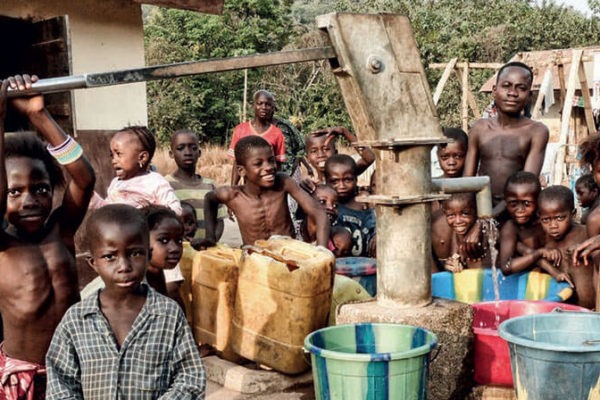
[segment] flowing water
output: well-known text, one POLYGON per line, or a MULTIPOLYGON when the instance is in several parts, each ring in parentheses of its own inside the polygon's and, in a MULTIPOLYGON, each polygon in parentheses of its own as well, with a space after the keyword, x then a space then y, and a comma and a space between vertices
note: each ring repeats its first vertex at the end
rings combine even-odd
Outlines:
POLYGON ((488 247, 490 254, 492 273, 492 278, 494 291, 495 305, 496 310, 495 317, 495 324, 494 328, 497 328, 500 322, 499 303, 500 298, 499 285, 499 272, 496 266, 498 251, 496 247, 499 231, 498 233, 497 222, 492 218, 486 218, 481 220, 482 226, 482 231, 484 238, 487 238, 488 242, 488 247))

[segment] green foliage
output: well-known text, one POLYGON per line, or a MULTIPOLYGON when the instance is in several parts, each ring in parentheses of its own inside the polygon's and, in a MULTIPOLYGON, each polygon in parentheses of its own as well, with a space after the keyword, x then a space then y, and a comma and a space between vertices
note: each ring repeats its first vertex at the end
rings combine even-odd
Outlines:
MULTIPOLYGON (((360 12, 391 12, 404 14, 410 18, 424 65, 449 61, 452 57, 473 62, 505 62, 520 51, 578 47, 600 44, 600 0, 588 0, 594 15, 586 18, 583 14, 550 1, 510 0, 315 0, 278 1, 259 0, 225 1, 225 13, 221 16, 208 16, 195 13, 162 9, 150 16, 146 28, 148 63, 153 64, 277 51, 286 48, 313 47, 323 45, 313 19, 317 15, 337 11, 360 12)), ((210 140, 223 143, 234 125, 240 121, 243 91, 243 72, 238 71, 149 84, 150 120, 163 138, 171 131, 181 127, 193 127, 210 140)), ((261 87, 273 91, 277 98, 278 116, 302 119, 304 133, 322 127, 350 123, 339 89, 327 63, 318 62, 272 67, 249 71, 249 93, 261 87)), ((460 125, 460 86, 454 77, 448 83, 438 105, 438 111, 444 126, 460 125)), ((495 71, 472 71, 470 78, 471 87, 475 92, 495 71)), ((429 82, 433 91, 442 71, 426 69, 429 82)), ((490 101, 488 96, 476 94, 481 107, 490 101)))
MULTIPOLYGON (((289 41, 291 21, 289 14, 290 4, 285 1, 259 0, 226 1, 223 16, 202 15, 198 13, 162 8, 151 15, 145 29, 147 64, 152 65, 213 58, 221 58, 280 50, 289 41)), ((201 75, 188 78, 148 83, 150 122, 162 143, 166 143, 174 129, 191 128, 197 131, 204 139, 219 143, 225 143, 232 128, 239 122, 243 93, 243 71, 201 75)), ((261 76, 261 71, 249 71, 249 81, 255 81, 261 76)))

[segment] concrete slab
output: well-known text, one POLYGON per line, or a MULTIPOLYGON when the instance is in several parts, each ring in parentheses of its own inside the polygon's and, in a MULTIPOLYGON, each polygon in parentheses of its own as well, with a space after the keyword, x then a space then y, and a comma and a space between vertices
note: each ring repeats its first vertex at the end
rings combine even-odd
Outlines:
POLYGON ((467 304, 441 299, 434 299, 433 303, 425 307, 415 308, 383 307, 375 301, 360 303, 347 304, 338 308, 336 318, 338 324, 364 322, 399 323, 424 327, 434 332, 438 337, 438 341, 441 346, 437 358, 430 364, 428 396, 430 400, 464 400, 471 390, 473 379, 473 356, 472 352, 473 342, 472 324, 473 320, 473 309, 467 304))
POLYGON ((288 376, 275 371, 268 371, 256 368, 254 363, 243 365, 236 364, 220 358, 216 356, 204 357, 203 360, 207 375, 207 380, 211 381, 226 389, 242 394, 261 394, 278 393, 292 390, 297 388, 310 387, 312 390, 312 374, 310 371, 296 376, 288 376))
POLYGON ((502 387, 492 386, 486 386, 483 385, 474 387, 472 392, 467 398, 467 400, 517 400, 515 392, 513 388, 502 387))

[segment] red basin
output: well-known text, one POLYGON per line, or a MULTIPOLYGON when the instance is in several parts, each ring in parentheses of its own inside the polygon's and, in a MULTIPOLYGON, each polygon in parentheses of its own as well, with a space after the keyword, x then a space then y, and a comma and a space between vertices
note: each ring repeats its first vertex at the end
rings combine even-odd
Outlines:
POLYGON ((507 342, 498 335, 497 327, 502 321, 518 316, 551 312, 557 308, 564 310, 589 312, 590 310, 579 306, 555 302, 518 300, 506 300, 497 302, 486 302, 471 304, 475 312, 473 326, 475 336, 474 340, 475 372, 474 378, 477 383, 483 385, 493 385, 513 387, 513 383, 509 351, 507 342))

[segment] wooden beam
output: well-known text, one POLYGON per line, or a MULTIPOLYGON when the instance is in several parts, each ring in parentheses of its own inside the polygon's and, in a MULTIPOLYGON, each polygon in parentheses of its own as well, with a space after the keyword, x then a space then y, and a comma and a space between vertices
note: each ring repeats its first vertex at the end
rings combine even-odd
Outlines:
POLYGON ((224 0, 132 0, 137 3, 142 3, 173 8, 183 9, 195 11, 203 13, 214 14, 222 14, 223 8, 224 0))
POLYGON ((532 118, 533 120, 539 119, 539 118, 541 114, 542 103, 545 97, 545 94, 547 90, 546 86, 550 85, 552 88, 553 84, 553 83, 552 79, 547 80, 546 81, 545 76, 540 87, 538 91, 538 98, 537 96, 536 102, 533 109, 532 118))
POLYGON ((446 83, 451 73, 454 69, 457 62, 457 58, 453 58, 447 63, 443 73, 436 87, 433 97, 433 101, 436 106, 438 103, 446 83))
POLYGON ((578 49, 573 51, 572 56, 572 67, 570 71, 567 83, 566 92, 563 102, 563 107, 561 119, 560 136, 558 142, 559 146, 552 176, 552 184, 559 185, 562 183, 563 173, 565 166, 566 148, 570 126, 570 121, 572 112, 575 89, 579 68, 577 67, 581 61, 583 50, 578 49))
MULTIPOLYGON (((470 69, 498 69, 504 65, 500 63, 479 63, 461 62, 456 64, 456 67, 460 68, 464 68, 467 63, 470 69)), ((428 65, 428 68, 433 69, 445 69, 448 63, 432 63, 428 65)))
MULTIPOLYGON (((584 112, 586 123, 588 130, 588 135, 592 134, 596 132, 594 116, 593 115, 591 103, 591 98, 583 61, 581 61, 577 68, 578 70, 580 85, 584 101, 584 112)), ((572 68, 577 67, 573 63, 572 68)))
POLYGON ((560 87, 561 102, 563 102, 563 108, 564 106, 564 102, 566 90, 564 67, 564 65, 562 64, 557 64, 557 68, 558 72, 560 87))
POLYGON ((468 83, 469 73, 469 66, 466 62, 465 65, 462 69, 462 81, 461 79, 462 89, 461 103, 462 105, 461 109, 462 123, 462 129, 467 133, 469 124, 468 125, 469 120, 468 107, 468 97, 469 87, 468 83))
MULTIPOLYGON (((466 95, 468 104, 472 111, 475 118, 480 118, 481 114, 474 96, 468 85, 468 79, 467 82, 467 90, 466 95)), ((463 74, 459 73, 460 69, 455 67, 454 72, 460 84, 462 89, 464 94, 463 79, 463 74)))

